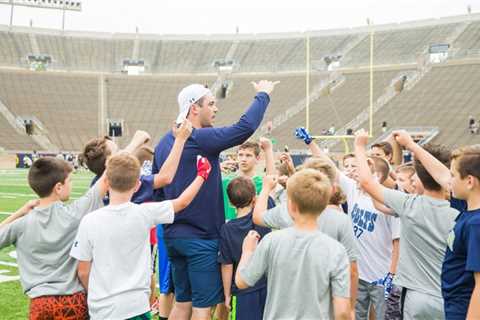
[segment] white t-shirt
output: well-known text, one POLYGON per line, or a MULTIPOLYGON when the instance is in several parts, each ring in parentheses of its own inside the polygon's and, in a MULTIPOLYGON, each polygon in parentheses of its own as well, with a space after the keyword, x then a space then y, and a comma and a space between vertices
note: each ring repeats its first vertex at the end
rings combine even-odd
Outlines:
POLYGON ((387 216, 375 209, 373 202, 370 196, 358 188, 356 182, 341 173, 339 176, 339 183, 342 190, 346 195, 348 206, 348 213, 351 217, 359 253, 358 266, 360 279, 369 282, 377 281, 384 278, 389 271, 392 254, 392 240, 400 238, 400 223, 398 218, 387 216))
POLYGON ((128 202, 120 205, 110 205, 95 211, 84 217, 80 224, 70 255, 78 260, 92 262, 89 278, 88 299, 89 314, 92 320, 99 319, 125 319, 142 314, 150 310, 149 299, 150 292, 151 260, 149 236, 151 228, 158 224, 174 223, 174 212, 171 200, 162 202, 148 203, 139 205, 128 202))

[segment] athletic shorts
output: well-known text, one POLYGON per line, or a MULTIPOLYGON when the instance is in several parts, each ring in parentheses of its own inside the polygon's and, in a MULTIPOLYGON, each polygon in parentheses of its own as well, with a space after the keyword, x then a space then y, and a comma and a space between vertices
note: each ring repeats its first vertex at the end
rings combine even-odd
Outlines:
POLYGON ((161 294, 167 295, 174 292, 174 286, 173 284, 171 266, 168 257, 167 249, 166 249, 163 237, 163 229, 160 225, 157 229, 157 244, 158 260, 158 264, 159 290, 161 294))
POLYGON ((127 320, 151 320, 153 319, 151 314, 150 312, 146 312, 146 313, 136 316, 126 319, 127 320))
POLYGON ((267 292, 267 288, 265 287, 255 291, 242 294, 232 297, 232 309, 230 319, 233 320, 262 320, 263 318, 266 300, 267 292))
POLYGON ((165 239, 165 243, 172 268, 172 273, 175 290, 175 297, 177 302, 192 302, 192 307, 201 308, 211 307, 216 305, 224 300, 222 280, 220 270, 220 265, 217 261, 218 256, 219 244, 218 240, 192 239, 165 239))
POLYGON ((85 320, 89 319, 86 294, 83 292, 79 292, 72 295, 43 296, 31 299, 30 303, 29 320, 85 320))

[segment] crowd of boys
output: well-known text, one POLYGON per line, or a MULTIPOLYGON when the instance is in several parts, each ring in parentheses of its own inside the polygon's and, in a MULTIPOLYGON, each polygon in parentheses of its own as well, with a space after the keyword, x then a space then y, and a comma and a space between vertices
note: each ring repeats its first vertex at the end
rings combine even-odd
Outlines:
POLYGON ((308 146, 312 156, 296 168, 288 152, 276 159, 270 139, 249 140, 261 123, 277 82, 261 81, 253 84, 256 94, 252 103, 236 123, 225 127, 213 127, 217 109, 215 98, 209 88, 196 84, 185 87, 178 95, 179 113, 176 123, 154 148, 149 147, 150 135, 140 130, 122 151, 110 138, 100 137, 87 142, 80 159, 95 176, 87 193, 75 201, 68 202, 71 191, 72 166, 62 159, 47 157, 34 161, 28 173, 28 183, 40 199, 31 201, 0 223, 0 247, 16 245, 21 284, 30 301, 29 319, 152 319, 154 309, 160 319, 352 319, 480 319, 480 145, 467 146, 451 152, 440 145, 419 146, 406 131, 393 131, 390 140, 368 146, 368 133, 362 130, 355 134, 354 153, 343 155, 341 166, 320 148, 304 128, 296 129, 296 136, 308 146), (237 146, 234 158, 220 163, 220 153, 237 146), (160 298, 156 296, 156 250, 158 250, 160 298), (402 161, 402 148, 413 154, 414 161, 402 161), (259 165, 263 156, 265 167, 259 165))

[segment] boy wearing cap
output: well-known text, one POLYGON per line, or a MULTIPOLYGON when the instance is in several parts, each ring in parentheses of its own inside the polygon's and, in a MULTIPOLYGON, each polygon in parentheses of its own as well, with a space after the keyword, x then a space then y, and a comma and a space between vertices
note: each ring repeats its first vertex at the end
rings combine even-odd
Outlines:
MULTIPOLYGON (((214 128, 215 115, 218 110, 215 99, 210 90, 199 84, 194 84, 186 87, 178 94, 179 112, 177 124, 188 118, 194 129, 184 148, 178 170, 171 184, 164 187, 157 194, 158 199, 175 199, 192 179, 195 173, 194 160, 199 154, 208 158, 213 167, 210 178, 189 206, 175 219, 174 223, 164 227, 164 239, 172 266, 176 303, 170 315, 172 319, 210 319, 210 308, 224 300, 220 268, 217 259, 219 246, 218 242, 220 229, 225 222, 222 188, 219 159, 220 152, 244 142, 253 134, 260 124, 270 100, 269 95, 277 84, 269 81, 261 81, 253 85, 257 92, 252 104, 238 122, 230 126, 214 128)), ((161 140, 155 149, 153 173, 157 172, 167 158, 174 141, 173 132, 168 132, 161 140)))

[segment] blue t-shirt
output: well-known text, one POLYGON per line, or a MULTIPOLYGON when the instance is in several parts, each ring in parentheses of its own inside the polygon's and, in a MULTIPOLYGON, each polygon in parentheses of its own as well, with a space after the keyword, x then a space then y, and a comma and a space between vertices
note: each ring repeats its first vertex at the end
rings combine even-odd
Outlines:
MULTIPOLYGON (((154 175, 141 175, 140 180, 141 184, 139 190, 133 194, 131 202, 138 204, 143 204, 141 203, 153 201, 154 189, 154 175)), ((104 205, 108 205, 109 201, 108 192, 103 199, 104 205)), ((97 182, 100 177, 96 175, 91 182, 91 187, 97 182)))
POLYGON ((467 314, 470 301, 475 284, 474 277, 474 272, 480 272, 480 209, 468 211, 466 202, 453 198, 451 200, 451 206, 461 212, 456 219, 456 223, 448 238, 447 243, 448 244, 442 269, 442 293, 444 298, 446 319, 465 319, 467 314))
MULTIPOLYGON (((222 264, 233 264, 233 275, 235 275, 236 269, 241 258, 243 241, 248 232, 253 229, 259 233, 262 238, 271 231, 271 229, 255 225, 253 221, 252 211, 248 215, 231 220, 222 226, 220 234, 220 246, 218 259, 217 261, 222 264)), ((239 295, 255 291, 266 287, 266 278, 264 275, 254 286, 243 290, 238 289, 234 282, 234 276, 232 280, 232 295, 239 295)))
MULTIPOLYGON (((155 196, 155 200, 171 200, 177 198, 190 185, 197 175, 196 161, 198 155, 206 157, 211 164, 212 168, 209 177, 191 204, 180 213, 175 215, 174 224, 164 226, 164 238, 218 239, 221 227, 225 222, 221 175, 219 161, 220 152, 240 144, 247 140, 259 126, 262 120, 270 99, 266 93, 261 92, 256 95, 252 104, 238 122, 230 126, 217 128, 213 127, 194 129, 185 144, 177 171, 172 183, 162 188, 155 196)), ((172 148, 175 138, 169 131, 160 141, 156 147, 155 152, 152 173, 157 173, 166 160, 172 148)))

